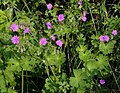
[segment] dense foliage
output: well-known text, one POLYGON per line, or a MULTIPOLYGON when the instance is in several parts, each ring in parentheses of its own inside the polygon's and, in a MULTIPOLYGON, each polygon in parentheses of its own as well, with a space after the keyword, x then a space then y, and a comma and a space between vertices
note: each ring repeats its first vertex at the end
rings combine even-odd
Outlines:
POLYGON ((46 0, 1 0, 0 3, 0 93, 106 93, 119 93, 120 91, 120 43, 119 45, 120 37, 120 31, 119 33, 120 25, 120 17, 119 19, 120 11, 120 4, 119 0, 66 0, 58 0, 54 1, 46 0))

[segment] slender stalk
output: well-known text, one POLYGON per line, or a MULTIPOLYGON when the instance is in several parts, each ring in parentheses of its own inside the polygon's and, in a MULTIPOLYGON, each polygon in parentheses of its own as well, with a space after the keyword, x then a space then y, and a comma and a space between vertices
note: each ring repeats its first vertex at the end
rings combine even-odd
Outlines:
POLYGON ((59 66, 59 74, 61 71, 61 66, 59 66))
MULTIPOLYGON (((96 31, 96 28, 94 20, 92 13, 92 12, 89 5, 88 4, 89 11, 90 9, 90 14, 93 22, 94 30, 96 31)), ((96 34, 97 34, 98 33, 96 33, 96 34)))
MULTIPOLYGON (((27 82, 27 93, 28 93, 28 77, 27 77, 26 78, 27 82)), ((26 77, 27 75, 28 75, 27 70, 26 73, 26 77)))
POLYGON ((26 2, 24 1, 26 0, 23 0, 24 3, 27 8, 29 13, 31 13, 29 8, 26 2))
POLYGON ((77 70, 81 64, 81 61, 80 61, 77 67, 77 70))
POLYGON ((15 9, 15 14, 18 22, 18 15, 15 9))
POLYGON ((120 92, 120 87, 117 81, 117 79, 109 63, 108 64, 111 70, 116 83, 119 90, 120 92))
POLYGON ((22 92, 20 93, 23 93, 24 89, 24 72, 22 70, 22 92))
POLYGON ((54 72, 52 67, 50 65, 50 68, 56 80, 58 81, 58 80, 54 72))
POLYGON ((49 73, 48 66, 45 67, 48 77, 49 77, 49 73))

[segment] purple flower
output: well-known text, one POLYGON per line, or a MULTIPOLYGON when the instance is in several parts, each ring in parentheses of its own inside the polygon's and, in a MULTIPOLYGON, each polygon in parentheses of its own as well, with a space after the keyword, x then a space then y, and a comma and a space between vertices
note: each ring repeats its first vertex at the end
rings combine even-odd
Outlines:
POLYGON ((104 40, 108 42, 109 41, 109 37, 110 36, 106 35, 104 36, 104 40))
POLYGON ((16 35, 11 38, 13 39, 11 39, 13 44, 18 44, 19 42, 19 37, 16 35))
POLYGON ((44 46, 48 43, 47 42, 46 38, 41 38, 39 43, 44 46))
POLYGON ((113 30, 112 33, 114 36, 118 34, 117 30, 113 30))
POLYGON ((104 40, 104 36, 102 34, 99 38, 102 43, 104 40))
POLYGON ((82 5, 82 1, 79 1, 78 4, 81 5, 82 5))
POLYGON ((108 35, 103 36, 102 34, 99 38, 101 42, 107 41, 108 42, 110 38, 109 37, 108 35))
POLYGON ((57 40, 56 43, 56 45, 60 46, 61 48, 63 43, 61 40, 57 40))
POLYGON ((46 25, 48 29, 51 29, 52 28, 52 24, 49 22, 47 22, 46 25))
POLYGON ((30 29, 27 27, 24 31, 25 34, 30 33, 30 29))
POLYGON ((100 82, 101 85, 104 85, 105 84, 105 80, 103 79, 101 79, 100 82))
POLYGON ((52 33, 52 40, 55 41, 55 37, 52 33))
POLYGON ((82 16, 82 21, 86 22, 87 18, 84 16, 82 16))
POLYGON ((64 14, 59 14, 58 17, 58 19, 60 22, 64 20, 64 14))
POLYGON ((83 12, 83 16, 86 16, 86 12, 84 10, 83 12))
POLYGON ((47 3, 47 9, 51 10, 53 6, 50 2, 48 5, 47 3))
POLYGON ((14 31, 12 32, 17 32, 18 30, 18 25, 14 23, 13 23, 10 28, 14 31))

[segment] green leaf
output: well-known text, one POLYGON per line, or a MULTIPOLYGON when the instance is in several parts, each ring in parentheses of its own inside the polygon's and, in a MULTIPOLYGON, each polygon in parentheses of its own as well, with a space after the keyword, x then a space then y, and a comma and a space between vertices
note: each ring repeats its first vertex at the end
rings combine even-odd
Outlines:
POLYGON ((11 87, 12 86, 15 86, 16 85, 15 78, 13 74, 13 72, 6 70, 4 72, 5 77, 8 82, 10 82, 11 87))
POLYGON ((114 44, 111 40, 110 43, 109 41, 106 45, 104 42, 101 42, 99 46, 99 50, 103 52, 105 54, 109 54, 113 52, 114 44))
POLYGON ((30 60, 30 58, 26 56, 27 57, 22 57, 21 63, 22 61, 21 66, 23 69, 23 70, 30 71, 31 71, 32 67, 30 64, 32 62, 28 61, 30 60))
POLYGON ((78 88, 77 91, 77 93, 85 93, 85 89, 83 88, 78 88))
POLYGON ((86 85, 87 87, 87 84, 85 80, 87 77, 86 71, 85 73, 84 70, 78 69, 74 69, 73 72, 75 76, 76 77, 70 77, 70 85, 77 88, 78 87, 82 87, 83 89, 86 85))
POLYGON ((67 79, 67 77, 66 73, 62 73, 62 79, 65 80, 67 79))
POLYGON ((9 66, 6 68, 7 70, 12 71, 16 71, 20 72, 22 69, 20 63, 17 59, 13 58, 15 59, 12 58, 7 62, 9 66))
POLYGON ((74 87, 78 87, 78 79, 74 77, 70 77, 70 85, 74 87))
POLYGON ((6 89, 5 80, 3 76, 4 75, 0 75, 0 89, 4 89, 2 90, 6 89))
POLYGON ((47 65, 54 65, 58 66, 63 64, 65 61, 65 54, 63 53, 59 54, 53 54, 49 55, 51 54, 47 55, 46 56, 47 62, 44 63, 47 65))
POLYGON ((8 88, 8 93, 18 93, 16 91, 10 88, 8 88))
POLYGON ((97 63, 95 62, 87 62, 87 66, 85 66, 89 69, 87 70, 91 70, 90 71, 98 68, 97 65, 97 63))
POLYGON ((82 70, 80 69, 74 69, 73 72, 75 76, 76 77, 80 77, 82 72, 82 70))
POLYGON ((101 54, 96 57, 97 61, 97 65, 96 66, 101 69, 104 69, 106 65, 107 67, 108 65, 108 57, 104 55, 104 56, 101 54))

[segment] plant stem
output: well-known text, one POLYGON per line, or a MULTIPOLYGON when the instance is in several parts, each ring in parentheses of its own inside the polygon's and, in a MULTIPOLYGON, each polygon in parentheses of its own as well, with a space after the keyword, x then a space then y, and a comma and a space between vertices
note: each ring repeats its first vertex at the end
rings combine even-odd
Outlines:
POLYGON ((29 13, 31 13, 29 8, 26 2, 23 0, 24 3, 27 8, 29 13))
POLYGON ((118 83, 115 75, 109 63, 108 64, 111 70, 116 83, 119 90, 120 92, 120 87, 118 83))
POLYGON ((59 66, 59 74, 61 71, 61 66, 59 66))
MULTIPOLYGON (((88 6, 90 13, 93 23, 94 29, 96 31, 96 28, 94 20, 91 9, 89 5, 88 6)), ((96 34, 97 34, 98 33, 96 33, 96 34)))
POLYGON ((24 72, 22 70, 22 92, 20 93, 23 93, 24 87, 24 72))
POLYGON ((52 67, 50 65, 50 68, 56 80, 58 81, 58 79, 54 72, 52 67))
MULTIPOLYGON (((26 78, 27 82, 27 93, 28 93, 28 77, 27 77, 26 78)), ((26 73, 26 77, 27 75, 28 75, 27 70, 26 73)))

